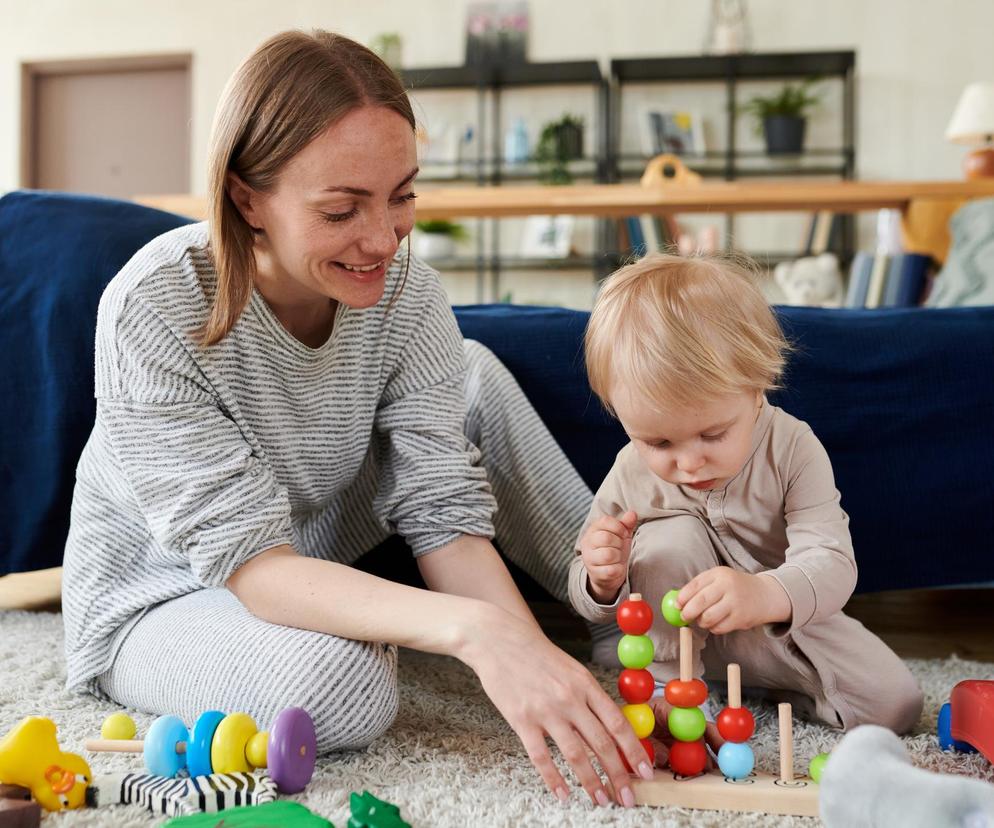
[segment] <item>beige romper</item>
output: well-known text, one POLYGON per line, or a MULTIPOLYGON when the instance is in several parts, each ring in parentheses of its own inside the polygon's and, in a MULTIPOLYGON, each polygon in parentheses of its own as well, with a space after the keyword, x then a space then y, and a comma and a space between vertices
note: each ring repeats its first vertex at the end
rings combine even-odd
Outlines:
POLYGON ((716 636, 694 626, 694 675, 723 681, 728 662, 740 664, 743 686, 769 689, 773 697, 794 702, 796 714, 848 730, 859 724, 876 723, 904 733, 918 722, 923 703, 921 690, 903 662, 879 638, 841 611, 856 585, 857 572, 848 525, 827 453, 807 424, 764 401, 752 433, 752 452, 740 472, 719 489, 700 491, 669 483, 652 474, 631 444, 624 447, 597 493, 580 538, 593 521, 605 514, 617 517, 632 509, 638 517, 627 581, 613 605, 599 605, 590 594, 578 544, 568 579, 571 603, 583 617, 597 623, 613 622, 618 604, 632 592, 640 592, 653 608, 655 619, 651 632, 656 658, 649 668, 659 682, 678 675, 678 633, 663 620, 659 607, 664 594, 689 582, 695 575, 719 565, 775 578, 788 594, 793 613, 790 621, 716 636))

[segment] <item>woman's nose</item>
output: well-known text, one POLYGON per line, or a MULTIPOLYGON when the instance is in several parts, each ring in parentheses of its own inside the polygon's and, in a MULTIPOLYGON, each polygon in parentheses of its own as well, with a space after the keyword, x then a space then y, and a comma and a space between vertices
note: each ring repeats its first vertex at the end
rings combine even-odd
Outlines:
POLYGON ((361 248, 366 252, 382 258, 393 254, 397 247, 398 241, 393 219, 388 210, 381 211, 371 211, 365 224, 363 237, 360 241, 361 248))

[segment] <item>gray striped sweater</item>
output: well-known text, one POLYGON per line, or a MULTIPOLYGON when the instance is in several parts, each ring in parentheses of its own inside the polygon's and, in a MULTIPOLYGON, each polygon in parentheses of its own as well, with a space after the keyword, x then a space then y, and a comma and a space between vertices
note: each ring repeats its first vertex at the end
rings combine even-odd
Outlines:
POLYGON ((417 556, 438 548, 464 533, 492 537, 493 500, 479 454, 463 435, 465 354, 454 316, 435 272, 412 258, 406 285, 390 310, 386 307, 402 275, 404 257, 399 253, 389 271, 383 299, 373 308, 358 310, 339 305, 331 337, 317 349, 304 345, 287 333, 257 290, 228 338, 208 349, 197 346, 193 333, 206 319, 214 274, 209 257, 205 222, 169 231, 142 248, 109 284, 99 305, 96 338, 96 424, 79 460, 65 560, 63 596, 68 687, 89 689, 112 662, 111 643, 115 633, 151 606, 201 588, 221 586, 240 565, 267 548, 290 543, 303 555, 353 560, 361 550, 344 548, 361 542, 340 529, 344 494, 369 456, 379 470, 372 512, 383 528, 403 534, 417 556))

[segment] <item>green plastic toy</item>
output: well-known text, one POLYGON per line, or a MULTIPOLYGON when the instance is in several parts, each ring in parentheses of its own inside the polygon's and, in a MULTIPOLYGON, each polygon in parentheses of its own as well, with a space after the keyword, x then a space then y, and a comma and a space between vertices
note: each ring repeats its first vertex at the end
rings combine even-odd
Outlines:
POLYGON ((351 817, 348 823, 348 828, 410 828, 409 824, 401 818, 398 806, 386 801, 380 800, 367 791, 363 791, 362 794, 351 793, 350 798, 351 817))
POLYGON ((166 822, 163 828, 215 828, 219 826, 226 828, 272 828, 277 825, 283 828, 334 828, 333 823, 315 814, 301 804, 291 801, 276 801, 256 806, 244 806, 226 809, 219 812, 199 814, 175 818, 166 822))

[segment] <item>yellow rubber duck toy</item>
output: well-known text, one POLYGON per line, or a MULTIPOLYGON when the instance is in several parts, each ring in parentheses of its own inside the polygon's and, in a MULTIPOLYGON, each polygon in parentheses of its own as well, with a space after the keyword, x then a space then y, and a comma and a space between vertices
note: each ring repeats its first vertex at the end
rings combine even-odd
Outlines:
POLYGON ((56 725, 51 719, 40 717, 28 717, 23 720, 0 741, 0 782, 27 787, 39 805, 49 811, 79 808, 84 804, 86 788, 92 778, 89 766, 81 756, 60 751, 56 736, 56 725))

